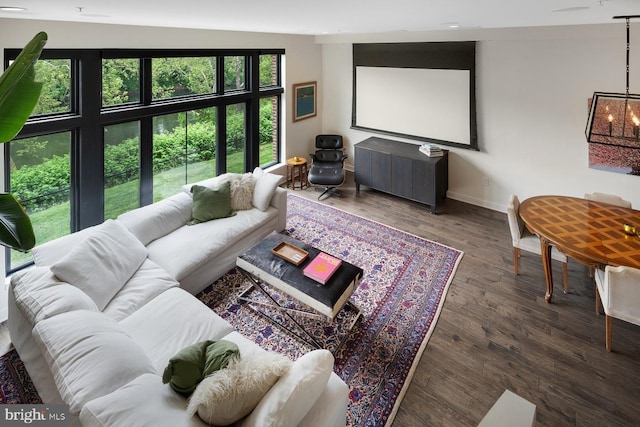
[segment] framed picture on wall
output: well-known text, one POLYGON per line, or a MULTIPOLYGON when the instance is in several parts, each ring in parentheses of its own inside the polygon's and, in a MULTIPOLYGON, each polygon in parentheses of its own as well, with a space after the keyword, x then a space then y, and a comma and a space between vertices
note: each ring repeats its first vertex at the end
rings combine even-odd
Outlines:
POLYGON ((293 86, 293 120, 294 122, 316 116, 317 112, 317 81, 309 82, 295 84, 293 86))

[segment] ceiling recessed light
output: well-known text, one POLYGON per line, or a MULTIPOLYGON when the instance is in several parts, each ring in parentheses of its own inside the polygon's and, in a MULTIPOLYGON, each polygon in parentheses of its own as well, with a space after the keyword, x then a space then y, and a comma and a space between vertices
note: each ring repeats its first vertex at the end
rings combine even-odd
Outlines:
POLYGON ((460 28, 460 24, 448 24, 448 28, 460 28))
POLYGON ((28 10, 26 8, 10 6, 0 6, 0 11, 4 11, 19 12, 28 10))

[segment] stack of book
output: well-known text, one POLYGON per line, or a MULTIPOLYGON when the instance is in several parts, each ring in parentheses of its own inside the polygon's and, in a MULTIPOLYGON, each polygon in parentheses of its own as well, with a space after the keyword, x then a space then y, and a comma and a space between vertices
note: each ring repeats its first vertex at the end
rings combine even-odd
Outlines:
POLYGON ((419 148, 419 151, 429 157, 436 157, 443 156, 443 152, 441 148, 438 146, 434 144, 428 143, 424 143, 426 144, 422 144, 419 148))

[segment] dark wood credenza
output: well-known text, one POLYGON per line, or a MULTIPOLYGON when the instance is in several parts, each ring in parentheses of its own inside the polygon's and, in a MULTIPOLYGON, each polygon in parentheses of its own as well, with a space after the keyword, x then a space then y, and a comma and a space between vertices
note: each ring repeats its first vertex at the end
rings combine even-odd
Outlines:
POLYGON ((359 192, 361 185, 401 197, 429 205, 432 213, 436 213, 437 207, 445 199, 448 188, 448 150, 443 150, 444 155, 440 157, 428 157, 419 151, 419 145, 389 140, 375 137, 371 137, 354 145, 355 155, 355 175, 356 191, 359 192))

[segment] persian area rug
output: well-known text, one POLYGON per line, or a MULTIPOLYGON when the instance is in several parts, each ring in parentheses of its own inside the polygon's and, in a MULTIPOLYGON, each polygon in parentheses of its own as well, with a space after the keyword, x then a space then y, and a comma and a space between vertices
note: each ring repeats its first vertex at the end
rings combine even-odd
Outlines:
POLYGON ((8 353, 0 357, 0 404, 41 404, 42 402, 26 370, 15 349, 11 349, 8 353))
MULTIPOLYGON (((357 319, 355 310, 344 309, 333 322, 304 316, 295 316, 296 321, 335 356, 334 371, 351 387, 347 426, 377 426, 390 425, 435 325, 449 287, 463 252, 289 193, 286 234, 362 268, 365 274, 350 300, 360 309, 362 317, 357 319)), ((294 359, 314 348, 283 327, 267 319, 238 300, 238 295, 250 286, 250 282, 237 270, 233 270, 197 296, 242 333, 266 349, 286 353, 294 359)), ((270 294, 281 304, 290 308, 304 310, 299 303, 271 290, 270 294)), ((295 333, 297 326, 276 312, 267 313, 295 333)))

